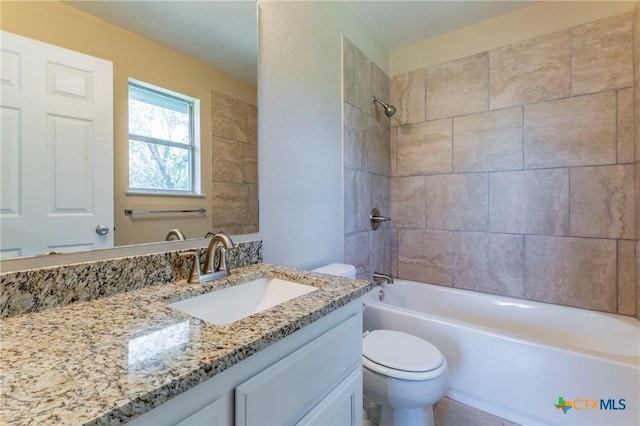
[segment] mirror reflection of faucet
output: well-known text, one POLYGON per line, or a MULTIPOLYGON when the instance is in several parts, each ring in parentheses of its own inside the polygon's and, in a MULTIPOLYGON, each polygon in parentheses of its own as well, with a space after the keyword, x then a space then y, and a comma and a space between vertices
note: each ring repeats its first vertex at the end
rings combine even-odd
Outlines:
POLYGON ((198 252, 192 251, 180 253, 180 256, 187 257, 193 257, 194 265, 187 281, 190 283, 202 283, 214 280, 220 278, 226 277, 230 274, 230 270, 228 258, 228 252, 236 248, 231 238, 221 232, 212 236, 208 246, 204 263, 201 268, 198 252))
POLYGON ((179 240, 186 240, 186 238, 185 234, 181 231, 179 229, 175 228, 170 230, 165 238, 166 241, 179 240))

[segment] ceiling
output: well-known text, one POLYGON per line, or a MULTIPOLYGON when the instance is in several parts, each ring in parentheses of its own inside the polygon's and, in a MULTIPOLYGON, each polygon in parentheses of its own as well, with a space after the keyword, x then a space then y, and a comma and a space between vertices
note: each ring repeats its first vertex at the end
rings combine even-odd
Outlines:
MULTIPOLYGON (((187 54, 252 84, 257 84, 257 49, 256 0, 223 1, 219 0, 191 1, 187 0, 87 1, 74 0, 65 3, 169 47, 187 54)), ((385 1, 343 1, 347 6, 390 51, 404 48, 433 37, 537 3, 536 1, 456 1, 406 1, 389 0, 385 1)))

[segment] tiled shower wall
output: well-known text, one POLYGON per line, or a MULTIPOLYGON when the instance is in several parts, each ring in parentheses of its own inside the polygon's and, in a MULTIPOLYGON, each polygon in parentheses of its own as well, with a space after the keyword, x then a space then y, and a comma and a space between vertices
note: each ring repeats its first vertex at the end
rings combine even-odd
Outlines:
POLYGON ((391 215, 393 219, 393 274, 406 279, 629 315, 637 313, 636 244, 637 233, 636 214, 632 13, 628 13, 394 77, 391 84, 391 100, 399 108, 391 123, 391 215))
POLYGON ((638 195, 636 197, 636 258, 636 316, 640 319, 640 245, 638 238, 640 235, 640 3, 636 3, 633 13, 633 32, 634 54, 634 79, 635 101, 635 142, 636 190, 638 195))
POLYGON ((391 226, 387 221, 374 231, 370 229, 369 218, 372 208, 376 207, 383 216, 390 216, 390 119, 384 115, 382 108, 372 102, 372 95, 388 102, 390 94, 390 81, 388 76, 348 40, 344 39, 343 43, 344 159, 344 262, 357 266, 358 278, 370 279, 374 270, 391 274, 391 226))
POLYGON ((214 201, 211 208, 212 228, 214 232, 222 231, 234 235, 258 232, 257 147, 257 106, 212 90, 211 97, 212 170, 212 197, 214 201))

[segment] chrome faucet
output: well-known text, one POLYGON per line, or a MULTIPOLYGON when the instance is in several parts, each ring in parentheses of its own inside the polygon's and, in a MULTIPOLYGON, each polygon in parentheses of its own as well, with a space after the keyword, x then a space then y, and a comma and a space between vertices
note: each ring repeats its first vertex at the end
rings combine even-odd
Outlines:
POLYGON ((394 281, 391 275, 386 274, 375 271, 373 274, 373 283, 377 285, 382 283, 383 282, 384 282, 388 283, 393 285, 394 281))
POLYGON ((223 233, 218 233, 213 236, 208 246, 204 264, 201 269, 198 252, 192 251, 181 253, 180 256, 187 257, 192 256, 194 263, 193 267, 188 279, 188 283, 202 283, 225 277, 230 274, 227 252, 236 248, 230 237, 223 233), (219 245, 222 245, 219 252, 218 261, 214 262, 219 245))
POLYGON ((209 243, 205 260, 203 273, 208 274, 214 272, 226 271, 228 276, 228 265, 227 251, 234 248, 234 244, 230 237, 221 232, 214 235, 209 243), (214 260, 220 243, 224 247, 220 250, 220 254, 218 258, 218 262, 214 266, 214 260))

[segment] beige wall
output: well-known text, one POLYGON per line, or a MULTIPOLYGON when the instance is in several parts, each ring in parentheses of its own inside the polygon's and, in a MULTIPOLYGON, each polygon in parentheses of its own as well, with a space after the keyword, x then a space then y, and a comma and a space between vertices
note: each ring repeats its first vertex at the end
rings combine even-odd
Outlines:
POLYGON ((636 315, 635 241, 637 237, 635 197, 632 13, 615 16, 392 77, 391 100, 400 110, 392 120, 392 152, 391 212, 397 232, 397 248, 394 255, 396 273, 401 278, 630 315, 636 315))
POLYGON ((17 2, 9 1, 1 4, 1 29, 41 41, 84 53, 114 62, 114 148, 115 164, 114 172, 116 245, 162 240, 169 229, 177 227, 183 230, 188 237, 202 237, 211 229, 212 183, 211 158, 211 91, 217 91, 255 106, 257 102, 257 87, 239 81, 220 71, 179 53, 57 1, 35 2, 17 2), (128 176, 127 83, 129 78, 134 78, 200 99, 202 189, 205 197, 195 198, 132 196, 126 195, 128 176), (123 212, 124 208, 140 209, 173 208, 186 209, 205 208, 209 212, 206 216, 196 217, 177 216, 163 219, 156 217, 145 219, 124 217, 123 212))
POLYGON ((213 232, 223 231, 234 235, 258 232, 258 196, 257 155, 257 107, 249 103, 213 90, 211 102, 212 138, 212 176, 213 184, 212 193, 213 203, 211 211, 213 232))

